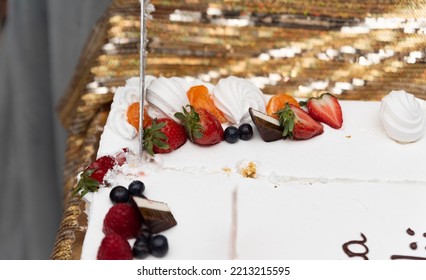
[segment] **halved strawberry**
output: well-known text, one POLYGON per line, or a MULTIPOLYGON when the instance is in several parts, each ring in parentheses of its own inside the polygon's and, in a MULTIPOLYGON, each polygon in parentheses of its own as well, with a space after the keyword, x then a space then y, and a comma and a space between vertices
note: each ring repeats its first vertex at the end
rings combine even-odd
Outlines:
POLYGON ((287 103, 284 108, 277 112, 280 124, 283 129, 283 137, 289 137, 295 140, 305 140, 314 137, 323 133, 323 126, 312 118, 306 112, 299 108, 291 104, 290 105, 287 103))
POLYGON ((333 128, 338 129, 342 127, 343 121, 342 112, 341 107, 336 97, 328 93, 324 93, 318 98, 310 98, 307 102, 307 108, 310 116, 317 121, 322 122, 328 125, 333 128))
POLYGON ((96 170, 96 169, 107 170, 105 171, 112 169, 115 164, 115 158, 111 156, 104 156, 100 157, 90 164, 86 169, 87 170, 93 169, 96 170))
POLYGON ((150 155, 154 155, 154 153, 168 153, 172 151, 177 149, 187 142, 187 138, 184 127, 173 120, 168 118, 153 119, 151 125, 144 129, 144 147, 150 155))
POLYGON ((107 172, 115 166, 116 162, 115 158, 111 156, 102 156, 89 165, 83 172, 80 176, 80 179, 77 186, 73 191, 73 195, 80 194, 80 197, 82 197, 89 192, 93 192, 97 191, 100 185, 104 183, 104 178, 107 172))
POLYGON ((176 118, 182 121, 189 138, 191 142, 201 145, 213 145, 218 143, 222 141, 223 137, 224 131, 220 123, 215 116, 205 109, 199 108, 194 109, 190 104, 188 112, 184 107, 183 112, 179 112, 175 114, 176 118))

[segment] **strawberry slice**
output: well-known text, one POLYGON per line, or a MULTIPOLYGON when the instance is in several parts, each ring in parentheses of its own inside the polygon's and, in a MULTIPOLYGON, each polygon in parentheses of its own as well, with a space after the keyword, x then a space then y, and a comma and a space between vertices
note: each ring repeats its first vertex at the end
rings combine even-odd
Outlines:
POLYGON ((144 131, 144 147, 150 155, 154 155, 154 153, 168 153, 173 151, 177 149, 186 143, 187 139, 186 133, 184 127, 173 120, 168 118, 153 119, 151 125, 147 127, 144 131))
POLYGON ((285 138, 289 137, 294 140, 305 140, 314 137, 323 133, 323 128, 322 124, 316 121, 308 114, 303 110, 291 104, 290 105, 287 103, 284 108, 277 112, 280 124, 283 129, 283 137, 285 138))
POLYGON ((205 146, 217 144, 223 140, 224 131, 220 123, 215 116, 208 111, 202 108, 195 108, 189 105, 189 112, 184 107, 182 112, 175 113, 175 117, 180 120, 181 120, 186 130, 188 137, 191 142, 201 145, 205 146))
POLYGON ((324 93, 318 98, 310 98, 307 103, 307 108, 311 117, 316 120, 324 123, 328 125, 333 128, 338 129, 342 127, 343 121, 342 112, 341 107, 336 97, 328 93, 324 93))

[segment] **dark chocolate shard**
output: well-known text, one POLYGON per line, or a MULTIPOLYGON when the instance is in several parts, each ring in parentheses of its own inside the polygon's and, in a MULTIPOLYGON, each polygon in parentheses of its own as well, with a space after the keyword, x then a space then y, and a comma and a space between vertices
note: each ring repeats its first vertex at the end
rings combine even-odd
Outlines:
POLYGON ((167 204, 160 202, 151 200, 144 198, 134 196, 133 199, 141 214, 144 222, 147 227, 151 230, 152 234, 156 234, 160 232, 164 231, 178 224, 177 223, 167 204))
POLYGON ((280 125, 278 120, 259 111, 249 107, 249 113, 260 134, 262 139, 266 142, 270 142, 279 140, 283 138, 283 130, 280 125))

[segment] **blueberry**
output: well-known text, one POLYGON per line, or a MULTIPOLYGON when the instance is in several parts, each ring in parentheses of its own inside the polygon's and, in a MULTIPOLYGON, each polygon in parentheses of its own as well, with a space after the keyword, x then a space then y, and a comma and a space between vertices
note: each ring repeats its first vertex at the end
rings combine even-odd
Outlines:
POLYGON ((244 123, 240 125, 238 129, 239 131, 239 137, 240 139, 245 141, 250 140, 253 136, 253 129, 250 123, 244 123))
POLYGON ((230 126, 226 128, 224 132, 224 138, 226 142, 231 143, 235 143, 238 141, 239 137, 239 129, 234 126, 230 126))
POLYGON ((168 246, 168 242, 166 237, 162 235, 156 235, 151 238, 148 244, 148 247, 151 254, 156 257, 162 257, 166 255, 168 251, 169 247, 168 246))
POLYGON ((129 192, 125 187, 121 186, 116 186, 111 190, 110 195, 109 195, 112 202, 117 203, 125 203, 129 201, 129 192))
POLYGON ((149 250, 148 245, 149 241, 143 237, 138 237, 135 242, 132 249, 133 256, 138 259, 142 259, 147 257, 149 254, 149 250))
POLYGON ((144 224, 143 223, 138 233, 138 238, 141 237, 141 238, 145 238, 146 240, 150 240, 152 235, 152 233, 150 229, 144 224))
POLYGON ((144 183, 138 180, 135 180, 129 184, 129 191, 130 195, 132 195, 142 197, 142 195, 145 189, 145 187, 144 183))

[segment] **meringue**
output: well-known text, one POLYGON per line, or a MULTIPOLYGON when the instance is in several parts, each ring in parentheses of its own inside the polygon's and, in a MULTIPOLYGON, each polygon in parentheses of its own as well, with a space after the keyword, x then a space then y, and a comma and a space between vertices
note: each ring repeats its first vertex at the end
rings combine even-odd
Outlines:
POLYGON ((380 112, 382 123, 388 136, 397 142, 406 143, 414 142, 420 139, 425 134, 425 113, 420 102, 414 95, 401 90, 402 91, 392 91, 382 99, 381 108, 380 112))
POLYGON ((174 117, 174 113, 182 111, 182 107, 185 107, 189 102, 186 93, 186 89, 189 83, 182 78, 172 77, 174 78, 168 78, 160 77, 151 83, 147 90, 146 98, 150 105, 154 107, 162 112, 167 116, 177 121, 178 120, 174 117))
POLYGON ((173 116, 177 112, 181 112, 183 107, 188 106, 189 102, 186 92, 193 86, 200 85, 204 85, 211 91, 214 85, 207 83, 205 83, 199 80, 194 80, 189 82, 183 78, 177 77, 166 78, 160 77, 151 83, 147 90, 146 96, 147 100, 153 108, 149 108, 149 112, 156 116, 162 115, 173 119, 176 121, 180 121, 173 116))
POLYGON ((233 124, 238 125, 242 123, 246 123, 251 122, 251 118, 249 114, 249 107, 259 111, 264 112, 266 111, 266 100, 263 94, 254 84, 247 80, 233 76, 231 76, 225 79, 221 79, 213 90, 213 99, 216 106, 219 110, 221 110, 228 121, 233 124))

